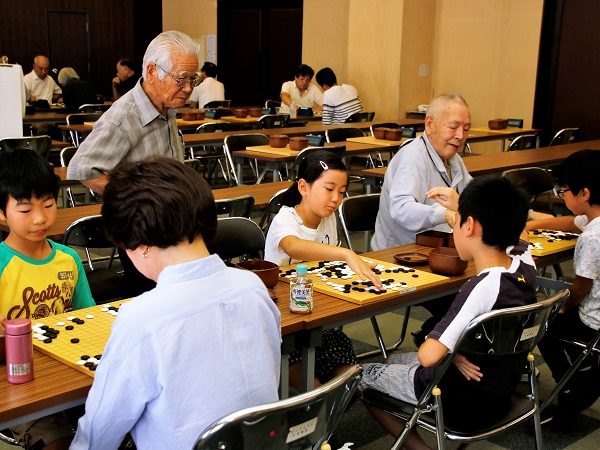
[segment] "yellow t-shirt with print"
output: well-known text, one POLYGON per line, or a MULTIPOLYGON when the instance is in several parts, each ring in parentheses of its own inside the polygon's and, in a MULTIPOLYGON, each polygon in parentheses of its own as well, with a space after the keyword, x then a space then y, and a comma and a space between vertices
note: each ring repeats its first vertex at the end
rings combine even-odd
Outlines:
POLYGON ((0 313, 8 319, 23 318, 37 320, 50 316, 95 305, 83 267, 81 260, 74 250, 52 241, 48 240, 52 248, 51 256, 42 260, 36 260, 29 258, 7 246, 4 242, 0 243, 0 313))

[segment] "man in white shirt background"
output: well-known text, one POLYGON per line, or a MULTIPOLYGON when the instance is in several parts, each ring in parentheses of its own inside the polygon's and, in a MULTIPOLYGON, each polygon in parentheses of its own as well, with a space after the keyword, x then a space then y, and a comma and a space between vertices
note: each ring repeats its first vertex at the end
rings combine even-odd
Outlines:
POLYGON ((212 101, 220 101, 225 100, 223 83, 216 80, 217 72, 217 66, 213 63, 209 62, 205 62, 200 71, 202 82, 199 86, 195 87, 190 97, 191 108, 205 107, 203 106, 212 101))
POLYGON ((50 66, 48 58, 42 55, 39 55, 34 58, 33 69, 31 72, 24 76, 24 82, 26 90, 27 100, 33 102, 40 100, 45 100, 49 103, 53 103, 59 100, 62 94, 62 90, 56 83, 53 78, 48 76, 49 68, 50 66))

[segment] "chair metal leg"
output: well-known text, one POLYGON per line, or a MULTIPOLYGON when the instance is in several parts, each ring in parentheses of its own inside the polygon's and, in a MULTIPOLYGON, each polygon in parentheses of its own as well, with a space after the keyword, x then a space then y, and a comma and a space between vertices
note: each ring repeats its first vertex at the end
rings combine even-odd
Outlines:
POLYGON ((446 447, 445 432, 444 428, 443 411, 441 397, 441 390, 436 386, 432 391, 434 402, 436 421, 436 436, 437 440, 438 450, 444 450, 446 447))
POLYGON ((387 354, 386 347, 381 334, 377 321, 375 316, 372 316, 370 319, 377 341, 381 351, 382 356, 383 356, 386 360, 388 355, 387 354))
MULTIPOLYGON (((404 341, 409 320, 411 307, 407 307, 404 315, 402 327, 400 335, 398 341, 393 345, 385 348, 386 352, 392 352, 398 349, 404 341)), ((375 350, 363 353, 357 356, 358 360, 362 359, 377 355, 381 353, 381 349, 375 350)))
POLYGON ((534 413, 534 434, 536 445, 536 450, 542 450, 543 446, 541 424, 541 411, 539 405, 539 401, 537 389, 537 382, 535 374, 535 365, 534 361, 535 359, 534 355, 530 353, 527 358, 530 372, 529 377, 530 388, 533 395, 533 400, 535 404, 536 409, 534 413))

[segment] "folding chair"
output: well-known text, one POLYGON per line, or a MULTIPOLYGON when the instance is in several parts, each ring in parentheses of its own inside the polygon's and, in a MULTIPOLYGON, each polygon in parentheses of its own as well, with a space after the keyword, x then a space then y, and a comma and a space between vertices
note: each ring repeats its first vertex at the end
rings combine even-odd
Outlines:
POLYGON ((215 201, 217 209, 217 218, 232 217, 243 217, 250 218, 250 214, 255 201, 253 196, 248 195, 225 199, 215 201))
POLYGON ((556 134, 552 139, 549 144, 549 146, 568 144, 573 143, 576 137, 577 131, 578 133, 579 128, 564 128, 559 131, 556 134))
POLYGON ((257 128, 263 129, 282 128, 286 127, 290 118, 290 114, 271 114, 267 115, 264 115, 259 118, 257 122, 257 128))
POLYGON ((85 104, 81 105, 78 109, 81 113, 101 113, 105 112, 113 105, 109 104, 106 104, 103 103, 99 104, 85 104))
POLYGON ((230 263, 233 258, 240 258, 240 260, 246 260, 251 257, 261 259, 265 245, 265 238, 259 226, 253 220, 243 217, 226 217, 218 219, 217 230, 213 239, 206 243, 208 249, 211 254, 215 253, 226 262, 230 263))
MULTIPOLYGON (((600 354, 600 348, 598 345, 600 341, 600 329, 599 329, 588 342, 563 338, 552 335, 550 331, 546 336, 567 344, 579 348, 581 352, 578 357, 572 360, 570 368, 554 387, 540 407, 540 412, 544 411, 564 388, 571 378, 579 369, 585 360, 590 358, 595 355, 596 359, 600 354)), ((570 285, 563 282, 542 277, 537 278, 539 288, 548 289, 552 291, 556 291, 562 289, 568 289, 570 285)), ((590 402, 594 402, 596 398, 590 391, 590 402)))
POLYGON ((229 108, 231 103, 231 100, 218 100, 216 101, 211 101, 202 106, 206 109, 209 108, 229 108))
MULTIPOLYGON (((229 164, 233 179, 236 185, 241 185, 240 181, 236 172, 236 168, 233 161, 232 152, 241 150, 245 150, 249 146, 268 145, 269 141, 268 137, 266 135, 257 133, 250 134, 230 135, 225 137, 224 142, 224 149, 227 163, 229 164)), ((255 161, 256 166, 253 166, 251 161, 249 159, 249 163, 257 180, 257 184, 260 177, 258 171, 257 162, 255 161)), ((280 173, 279 175, 281 180, 283 180, 280 173)), ((269 169, 268 165, 265 173, 269 169)))
POLYGON ((544 207, 550 213, 552 213, 552 196, 556 195, 554 179, 546 170, 538 167, 529 167, 527 168, 522 168, 506 170, 502 173, 502 177, 507 179, 528 194, 530 206, 533 210, 540 206, 539 203, 535 203, 538 197, 543 194, 548 195, 544 207))
POLYGON ((259 222, 259 226, 265 236, 267 235, 271 222, 274 216, 278 213, 282 206, 281 201, 282 195, 288 190, 286 188, 279 191, 271 197, 267 206, 259 222))
POLYGON ((86 272, 92 295, 96 303, 99 304, 122 298, 123 286, 122 275, 115 271, 111 270, 112 264, 116 254, 116 248, 114 244, 107 239, 104 233, 104 226, 100 215, 83 217, 75 221, 67 228, 64 234, 62 243, 67 246, 83 248, 87 257, 87 261, 90 271, 86 272), (110 249, 111 253, 108 257, 104 257, 93 259, 91 255, 90 249, 110 249), (101 260, 108 260, 107 268, 94 268, 94 264, 101 260))
POLYGON ((29 148, 35 151, 45 159, 48 160, 50 153, 52 141, 49 136, 42 135, 42 136, 11 137, 1 138, 0 140, 0 151, 8 151, 20 148, 29 148))
MULTIPOLYGON (((357 137, 363 137, 366 135, 359 128, 353 127, 345 127, 341 128, 337 128, 327 129, 325 132, 326 140, 328 143, 337 142, 345 142, 348 138, 357 137)), ((366 167, 376 168, 373 158, 370 154, 366 157, 366 167)), ((378 158, 382 161, 381 155, 378 152, 378 158)), ((352 161, 346 166, 350 167, 352 161)), ((365 158, 361 158, 359 159, 364 160, 365 158)), ((351 158, 355 159, 356 157, 351 158)))
POLYGON ((291 398, 242 410, 231 414, 215 422, 200 434, 194 445, 193 450, 216 450, 220 449, 237 450, 276 449, 323 449, 322 445, 329 439, 352 397, 362 376, 362 367, 353 366, 346 371, 325 384, 313 390, 291 398))
POLYGON ((538 136, 535 134, 524 134, 519 136, 512 140, 507 149, 507 151, 525 150, 539 147, 538 142, 538 136))
POLYGON ((446 449, 445 439, 467 442, 485 439, 533 417, 536 445, 537 449, 543 449, 539 404, 535 371, 534 358, 531 352, 545 333, 547 326, 569 295, 569 291, 563 290, 550 298, 530 305, 489 311, 473 319, 462 333, 457 342, 453 351, 447 355, 439 365, 436 373, 416 405, 406 403, 369 388, 363 392, 362 399, 366 403, 407 421, 406 426, 391 449, 396 450, 400 448, 411 431, 417 426, 436 434, 438 449, 446 449), (460 353, 468 355, 473 354, 495 357, 527 354, 529 384, 527 394, 515 392, 508 398, 506 408, 488 408, 485 415, 478 407, 463 414, 453 414, 445 415, 442 406, 443 393, 438 387, 448 368, 452 366, 455 356, 460 353), (487 417, 486 413, 492 413, 492 417, 487 417))
POLYGON ((345 123, 369 122, 373 121, 376 112, 358 112, 360 113, 355 113, 350 115, 345 121, 345 123))
MULTIPOLYGON (((212 164, 215 160, 220 168, 224 179, 232 186, 231 174, 226 161, 226 157, 223 149, 223 145, 206 145, 202 146, 194 147, 189 148, 189 152, 190 158, 195 159, 202 163, 203 168, 202 175, 206 178, 210 184, 216 165, 212 164), (208 178, 205 176, 208 170, 208 178)), ((211 122, 200 125, 196 130, 196 133, 207 133, 232 131, 236 129, 236 125, 224 122, 211 122)))
MULTIPOLYGON (((67 115, 66 119, 67 125, 73 125, 82 124, 85 122, 95 122, 101 117, 101 113, 76 113, 67 115)), ((78 147, 83 140, 83 136, 80 136, 80 133, 73 131, 69 131, 73 145, 78 147)))

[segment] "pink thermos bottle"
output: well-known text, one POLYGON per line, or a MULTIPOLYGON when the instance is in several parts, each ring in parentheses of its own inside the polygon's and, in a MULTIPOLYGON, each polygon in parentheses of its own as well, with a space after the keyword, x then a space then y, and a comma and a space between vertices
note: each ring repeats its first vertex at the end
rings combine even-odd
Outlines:
POLYGON ((5 324, 6 365, 7 369, 7 382, 15 384, 24 383, 33 380, 34 376, 33 357, 33 351, 31 321, 28 319, 10 319, 5 324))

